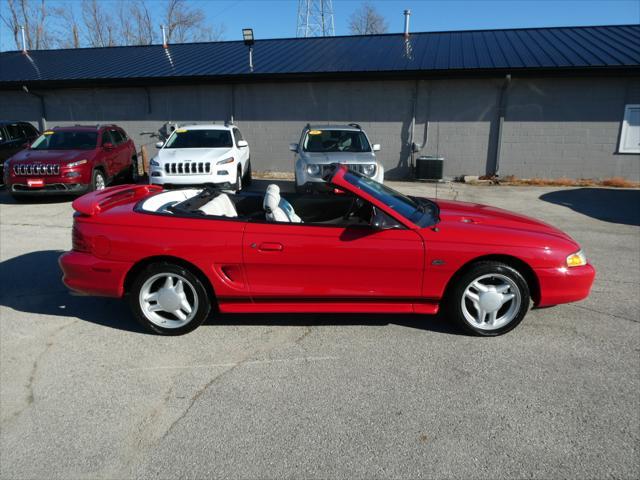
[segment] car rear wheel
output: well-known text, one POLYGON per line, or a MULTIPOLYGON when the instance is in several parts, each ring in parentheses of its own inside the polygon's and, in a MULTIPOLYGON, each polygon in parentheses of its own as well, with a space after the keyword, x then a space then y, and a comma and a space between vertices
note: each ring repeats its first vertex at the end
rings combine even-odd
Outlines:
POLYGON ((93 191, 102 190, 106 188, 106 178, 104 174, 101 170, 94 170, 92 177, 91 190, 93 191))
POLYGON ((527 283, 521 274, 514 268, 501 262, 489 261, 476 263, 458 278, 446 300, 448 313, 451 318, 469 333, 481 336, 495 336, 503 334, 513 329, 522 321, 528 310, 530 302, 530 295, 527 283))
POLYGON ((189 332, 201 325, 208 316, 211 308, 211 303, 206 290, 201 281, 190 271, 178 265, 163 262, 153 264, 145 268, 136 278, 129 293, 130 305, 135 316, 139 323, 152 332, 164 335, 181 335, 189 332))

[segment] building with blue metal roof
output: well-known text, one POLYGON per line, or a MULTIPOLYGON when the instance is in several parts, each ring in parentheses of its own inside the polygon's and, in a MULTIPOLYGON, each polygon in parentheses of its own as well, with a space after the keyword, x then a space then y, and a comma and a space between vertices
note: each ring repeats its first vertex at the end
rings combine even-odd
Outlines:
POLYGON ((251 144, 254 170, 292 171, 293 165, 287 144, 295 141, 305 123, 360 123, 383 148, 380 156, 390 177, 405 177, 417 155, 444 156, 446 176, 498 174, 525 177, 640 177, 640 25, 608 26, 543 28, 413 33, 407 38, 403 34, 258 40, 253 47, 253 70, 249 68, 248 49, 241 41, 122 47, 0 52, 0 117, 51 125, 112 122, 123 126, 140 146, 155 143, 145 132, 156 131, 164 122, 220 122, 233 118, 251 144))

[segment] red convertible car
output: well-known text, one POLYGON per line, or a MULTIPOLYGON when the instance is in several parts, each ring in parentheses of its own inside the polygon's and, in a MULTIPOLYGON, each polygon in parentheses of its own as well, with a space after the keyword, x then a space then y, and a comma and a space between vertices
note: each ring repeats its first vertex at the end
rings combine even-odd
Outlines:
POLYGON ((573 238, 546 223, 499 209, 476 204, 409 197, 340 165, 332 165, 325 178, 338 193, 280 195, 278 185, 270 185, 264 194, 245 192, 229 194, 214 188, 166 191, 155 185, 119 186, 86 195, 74 201, 73 249, 60 257, 64 283, 73 291, 91 295, 127 297, 137 320, 153 332, 168 335, 184 334, 198 327, 214 310, 227 313, 270 312, 350 312, 435 314, 443 306, 448 316, 472 334, 491 336, 507 332, 520 323, 532 303, 540 307, 581 300, 588 295, 596 273, 573 238))

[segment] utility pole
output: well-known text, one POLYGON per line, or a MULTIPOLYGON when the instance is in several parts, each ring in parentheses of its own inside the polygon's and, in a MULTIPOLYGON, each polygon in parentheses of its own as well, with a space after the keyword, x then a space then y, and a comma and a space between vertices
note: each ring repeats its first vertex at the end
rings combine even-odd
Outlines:
POLYGON ((298 10, 296 36, 301 37, 335 36, 334 18, 332 0, 298 0, 298 10))

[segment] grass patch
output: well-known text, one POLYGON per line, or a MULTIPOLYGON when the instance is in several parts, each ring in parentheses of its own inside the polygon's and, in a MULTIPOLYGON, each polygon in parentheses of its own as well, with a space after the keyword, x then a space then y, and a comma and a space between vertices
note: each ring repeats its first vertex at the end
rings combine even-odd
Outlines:
POLYGON ((498 180, 499 184, 506 185, 541 186, 581 187, 594 186, 599 186, 621 188, 640 188, 640 182, 634 182, 621 177, 614 177, 602 179, 574 179, 563 177, 552 179, 535 177, 527 179, 523 179, 510 175, 498 180))

